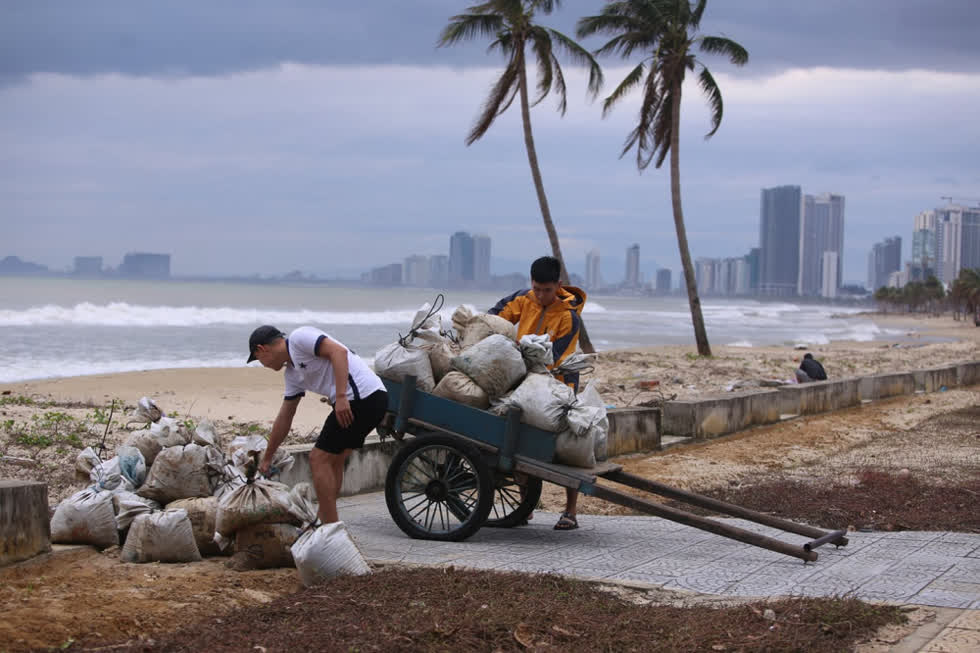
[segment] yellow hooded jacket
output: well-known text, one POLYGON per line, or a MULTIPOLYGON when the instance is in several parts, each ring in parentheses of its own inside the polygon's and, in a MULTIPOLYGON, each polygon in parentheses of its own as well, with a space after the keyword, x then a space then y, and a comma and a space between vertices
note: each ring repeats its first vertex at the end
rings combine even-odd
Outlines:
MULTIPOLYGON (((586 292, 574 286, 560 286, 556 299, 550 306, 544 307, 538 304, 531 289, 522 289, 502 299, 487 312, 500 316, 517 325, 517 339, 529 334, 548 334, 551 340, 555 365, 560 365, 577 347, 581 322, 580 316, 586 301, 586 292)), ((573 379, 571 374, 566 374, 564 381, 577 385, 577 378, 573 379)))

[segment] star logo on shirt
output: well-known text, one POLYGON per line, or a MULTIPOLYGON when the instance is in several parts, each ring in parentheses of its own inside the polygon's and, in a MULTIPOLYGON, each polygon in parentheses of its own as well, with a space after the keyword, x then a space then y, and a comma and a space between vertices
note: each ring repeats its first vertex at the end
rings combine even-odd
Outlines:
POLYGON ((299 367, 303 369, 307 368, 306 367, 306 364, 304 363, 299 363, 299 367))

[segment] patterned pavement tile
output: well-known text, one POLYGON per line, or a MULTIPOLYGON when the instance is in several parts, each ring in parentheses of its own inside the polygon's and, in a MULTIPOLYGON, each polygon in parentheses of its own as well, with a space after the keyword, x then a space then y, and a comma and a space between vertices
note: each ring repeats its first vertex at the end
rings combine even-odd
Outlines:
MULTIPOLYGON (((665 575, 634 569, 617 572, 614 574, 606 574, 603 578, 616 581, 637 581, 659 585, 665 585, 675 580, 674 576, 665 575)), ((601 573, 603 570, 585 570, 601 573)))
POLYGON ((939 635, 925 646, 922 650, 926 653, 974 653, 980 649, 980 632, 976 631, 950 627, 941 631, 939 635))
POLYGON ((942 534, 940 538, 942 541, 953 542, 958 542, 980 546, 980 534, 951 532, 947 532, 942 534))
POLYGON ((919 592, 933 581, 932 575, 923 576, 907 575, 880 575, 874 577, 860 586, 857 592, 860 597, 870 599, 896 601, 908 599, 919 592))
POLYGON ((727 588, 733 584, 731 581, 713 576, 693 575, 685 575, 674 579, 664 584, 665 589, 681 589, 710 594, 723 594, 727 588))
POLYGON ((980 565, 975 565, 967 563, 973 561, 965 558, 956 562, 943 576, 943 580, 948 580, 956 582, 972 583, 976 583, 980 584, 980 565))
POLYGON ((972 599, 976 597, 970 595, 958 592, 938 589, 931 589, 927 587, 915 595, 909 598, 908 602, 914 604, 943 607, 962 608, 970 607, 972 599))

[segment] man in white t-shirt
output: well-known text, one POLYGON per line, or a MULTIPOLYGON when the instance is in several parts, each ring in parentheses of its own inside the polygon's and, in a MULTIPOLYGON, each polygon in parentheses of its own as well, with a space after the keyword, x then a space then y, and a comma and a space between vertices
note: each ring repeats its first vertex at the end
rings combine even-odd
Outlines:
POLYGON ((339 522, 336 505, 342 483, 345 461, 353 449, 361 448, 366 437, 384 418, 387 408, 387 394, 381 380, 359 356, 321 330, 310 326, 298 327, 287 336, 272 325, 264 325, 255 329, 249 339, 250 354, 247 363, 258 360, 267 368, 278 371, 284 368, 285 391, 284 399, 274 423, 260 468, 262 474, 268 471, 274 454, 289 431, 300 399, 309 391, 325 396, 333 408, 310 455, 310 463, 314 486, 319 503, 319 520, 323 523, 339 522))

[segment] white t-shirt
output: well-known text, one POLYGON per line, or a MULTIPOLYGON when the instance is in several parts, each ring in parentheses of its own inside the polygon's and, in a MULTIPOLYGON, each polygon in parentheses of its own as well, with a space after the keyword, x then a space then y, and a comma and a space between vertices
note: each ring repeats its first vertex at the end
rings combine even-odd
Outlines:
POLYGON ((380 379, 362 359, 336 340, 321 330, 314 327, 304 326, 293 330, 287 338, 287 348, 292 364, 287 364, 284 375, 285 383, 285 399, 293 399, 304 396, 307 390, 323 395, 334 405, 336 401, 335 374, 330 360, 316 356, 317 347, 323 339, 329 338, 347 349, 348 379, 346 396, 350 400, 365 398, 376 391, 385 389, 380 379))

